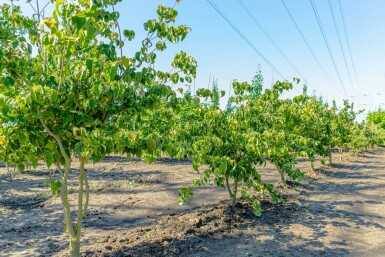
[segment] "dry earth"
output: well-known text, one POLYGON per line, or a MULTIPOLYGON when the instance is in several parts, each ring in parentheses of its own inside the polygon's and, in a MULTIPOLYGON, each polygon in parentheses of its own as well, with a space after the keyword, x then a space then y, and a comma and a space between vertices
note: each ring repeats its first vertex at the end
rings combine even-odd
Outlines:
MULTIPOLYGON (((264 213, 261 218, 253 217, 248 203, 242 202, 233 208, 228 207, 226 192, 211 185, 197 190, 194 202, 181 206, 176 203, 179 187, 190 185, 192 179, 198 176, 192 169, 190 161, 179 161, 165 157, 150 165, 135 159, 128 160, 120 157, 108 157, 95 166, 90 164, 86 167, 92 191, 90 207, 84 223, 83 256, 185 256, 189 257, 242 256, 385 256, 385 148, 378 148, 362 156, 347 158, 331 167, 320 167, 318 175, 308 175, 306 180, 290 183, 289 187, 280 187, 285 199, 283 203, 273 205, 266 199, 262 201, 264 213)), ((45 169, 42 164, 37 170, 16 175, 11 181, 4 167, 0 169, 0 256, 66 256, 67 238, 63 232, 62 213, 59 198, 50 196, 49 186, 43 183, 48 176, 55 177, 54 171, 45 169)), ((278 174, 270 165, 260 170, 266 182, 278 182, 278 174)), ((311 166, 305 160, 297 165, 305 171, 311 166)), ((72 179, 76 180, 78 171, 74 170, 72 179)), ((76 200, 76 194, 71 193, 72 200, 76 200)))

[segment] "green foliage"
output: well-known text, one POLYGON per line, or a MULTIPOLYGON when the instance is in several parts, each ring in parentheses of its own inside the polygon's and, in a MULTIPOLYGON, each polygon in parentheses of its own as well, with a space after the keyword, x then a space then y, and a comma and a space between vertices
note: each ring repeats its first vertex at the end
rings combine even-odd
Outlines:
POLYGON ((62 186, 62 184, 60 180, 51 180, 50 182, 50 186, 52 194, 55 195, 56 195, 61 188, 62 186))
POLYGON ((306 96, 307 94, 308 96, 308 86, 306 81, 303 86, 303 93, 302 94, 306 96))
POLYGON ((263 88, 264 79, 262 75, 261 67, 262 66, 258 65, 256 74, 255 74, 251 83, 250 95, 252 99, 262 94, 263 88))
POLYGON ((124 55, 122 49, 125 43, 135 40, 135 31, 120 28, 119 13, 113 9, 118 0, 93 1, 86 0, 70 1, 56 0, 53 14, 40 22, 22 15, 20 8, 13 3, 0 5, 0 159, 22 171, 30 164, 36 168, 38 161, 44 161, 48 167, 55 165, 61 177, 57 180, 49 179, 52 193, 60 195, 64 211, 64 220, 70 240, 70 256, 79 256, 82 221, 87 210, 89 199, 89 187, 84 166, 88 161, 97 162, 108 154, 115 153, 138 157, 150 162, 163 154, 180 158, 193 158, 192 167, 202 175, 193 181, 190 187, 180 189, 179 204, 192 199, 194 188, 203 186, 212 181, 218 186, 227 190, 232 204, 236 204, 240 195, 246 200, 252 202, 254 215, 260 216, 262 212, 258 197, 268 192, 274 202, 281 201, 281 196, 272 184, 264 184, 258 168, 269 162, 275 165, 283 183, 289 178, 295 180, 303 178, 304 174, 295 167, 298 157, 308 157, 312 163, 318 157, 330 157, 334 149, 350 148, 355 153, 384 143, 385 115, 383 109, 370 113, 366 122, 357 123, 353 104, 345 101, 340 109, 334 101, 331 107, 320 97, 308 96, 306 83, 302 94, 292 98, 284 98, 283 93, 293 88, 293 84, 287 81, 278 81, 269 89, 263 90, 263 79, 260 66, 251 84, 234 80, 233 85, 234 96, 229 97, 228 106, 224 111, 220 107, 220 100, 225 94, 214 81, 211 89, 200 88, 193 97, 190 89, 186 91, 181 87, 175 92, 171 86, 191 82, 195 78, 197 62, 183 51, 176 54, 171 62, 169 71, 155 69, 155 63, 168 46, 183 41, 190 30, 187 26, 175 24, 178 13, 175 9, 160 5, 156 13, 157 17, 144 23, 144 29, 147 33, 139 49, 131 55, 124 55), (74 223, 68 198, 68 178, 73 169, 72 163, 75 153, 79 158, 78 198, 77 215, 74 223))
POLYGON ((211 95, 211 104, 213 108, 219 108, 220 106, 220 98, 224 96, 224 91, 220 92, 218 86, 218 81, 216 80, 214 80, 212 84, 211 95))
MULTIPOLYGON (((335 105, 331 107, 320 98, 303 94, 290 99, 282 99, 282 93, 292 88, 293 84, 286 81, 275 83, 272 88, 258 94, 254 94, 255 87, 247 83, 233 81, 234 95, 230 97, 229 102, 231 107, 221 111, 214 102, 218 102, 218 92, 216 83, 211 91, 207 89, 201 89, 197 91, 198 97, 203 98, 204 102, 190 97, 183 105, 181 115, 175 121, 178 126, 175 134, 180 136, 174 139, 181 153, 177 156, 193 157, 193 168, 202 174, 201 178, 194 180, 192 186, 181 190, 180 204, 192 198, 193 188, 205 185, 211 181, 228 191, 232 204, 237 202, 239 188, 243 198, 253 202, 255 214, 260 215, 261 210, 254 194, 263 194, 268 191, 274 201, 280 201, 280 196, 277 190, 271 185, 264 185, 256 167, 263 165, 268 161, 275 165, 284 184, 287 177, 297 181, 305 176, 299 169, 295 167, 298 158, 307 156, 311 162, 315 162, 316 156, 324 157, 331 156, 332 149, 337 148, 351 147, 355 139, 352 129, 355 123, 355 113, 353 109, 353 105, 346 101, 340 110, 335 105)), ((362 136, 367 140, 371 138, 370 133, 366 133, 362 136)), ((321 163, 325 164, 325 160, 321 158, 321 163)), ((299 83, 298 78, 293 81, 299 83)), ((373 144, 378 144, 378 140, 373 144)))
POLYGON ((375 124, 379 126, 383 129, 385 130, 385 110, 384 110, 380 108, 377 110, 369 113, 366 119, 369 122, 375 124))
POLYGON ((154 64, 160 54, 166 49, 168 44, 181 42, 190 30, 186 25, 174 25, 178 13, 175 9, 160 5, 157 10, 157 18, 147 21, 143 26, 148 35, 142 41, 140 49, 131 56, 123 55, 122 48, 127 41, 135 40, 135 32, 128 29, 120 29, 118 12, 113 10, 117 0, 97 1, 69 1, 57 0, 52 15, 39 22, 22 15, 19 7, 12 2, 0 5, 0 60, 0 121, 1 125, 0 138, 0 158, 6 162, 16 166, 22 171, 28 162, 36 166, 39 160, 45 161, 48 167, 55 164, 60 172, 61 180, 51 180, 52 194, 60 193, 65 214, 65 222, 70 239, 71 256, 78 256, 82 221, 88 206, 88 184, 83 165, 90 160, 97 162, 109 153, 116 153, 139 156, 150 162, 163 151, 168 148, 167 141, 162 139, 162 131, 151 127, 152 123, 164 120, 164 116, 177 108, 178 100, 175 92, 171 89, 171 85, 183 82, 191 82, 195 76, 197 64, 195 60, 182 51, 176 54, 171 64, 172 70, 168 72, 154 69, 154 64), (80 170, 78 196, 78 215, 75 223, 71 221, 70 207, 67 197, 68 177, 71 171, 72 157, 76 153, 80 160, 80 170), (32 49, 37 49, 36 53, 32 55, 32 49))

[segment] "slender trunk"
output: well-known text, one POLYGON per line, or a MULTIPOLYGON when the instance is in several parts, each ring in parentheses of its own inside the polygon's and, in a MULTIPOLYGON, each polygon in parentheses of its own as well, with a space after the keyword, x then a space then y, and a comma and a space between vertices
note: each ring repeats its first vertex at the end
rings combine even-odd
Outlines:
POLYGON ((333 163, 332 158, 332 151, 330 151, 329 158, 329 166, 332 166, 333 163))
POLYGON ((82 222, 86 212, 88 206, 89 198, 89 185, 87 180, 84 166, 85 162, 83 158, 80 158, 80 170, 79 179, 78 202, 78 211, 77 216, 76 223, 73 223, 71 217, 71 210, 70 205, 68 199, 68 184, 67 182, 70 169, 70 163, 66 163, 66 169, 63 177, 61 194, 62 204, 64 208, 64 212, 65 216, 64 221, 66 226, 70 241, 70 246, 69 248, 71 257, 80 257, 80 240, 81 236, 82 222), (85 197, 85 203, 82 202, 85 197), (84 192, 84 185, 86 190, 84 192))
POLYGON ((12 176, 12 172, 11 172, 7 163, 5 163, 8 174, 9 174, 10 179, 11 181, 13 177, 12 176))
POLYGON ((236 177, 234 180, 233 196, 232 197, 232 206, 234 207, 236 205, 237 201, 237 197, 238 181, 236 177))
MULTIPOLYGON (((89 196, 89 188, 88 183, 86 177, 84 166, 86 158, 80 156, 80 171, 79 180, 78 203, 78 213, 76 223, 73 223, 71 217, 71 207, 68 198, 68 179, 70 172, 72 160, 70 156, 66 151, 63 145, 61 138, 50 130, 42 118, 40 117, 41 124, 42 124, 48 134, 54 138, 57 142, 61 153, 65 160, 65 172, 59 171, 62 175, 62 186, 60 192, 61 201, 64 209, 64 223, 69 236, 70 242, 70 257, 80 257, 80 241, 82 221, 84 217, 86 210, 88 206, 89 196), (83 207, 84 187, 84 182, 86 187, 86 199, 83 207)), ((57 168, 60 168, 59 164, 57 168)))
POLYGON ((236 203, 237 203, 236 199, 236 195, 234 193, 231 197, 231 206, 234 207, 235 207, 236 203))
POLYGON ((80 257, 80 242, 79 238, 71 238, 70 241, 70 257, 80 257))
POLYGON ((69 236, 70 240, 70 255, 71 257, 75 257, 80 256, 80 241, 78 249, 76 249, 76 244, 73 243, 76 241, 76 229, 73 223, 72 224, 71 213, 71 207, 68 198, 68 178, 70 173, 71 163, 71 159, 66 159, 65 170, 63 174, 62 181, 62 187, 60 193, 60 194, 62 205, 64 209, 64 223, 66 227, 66 230, 69 236))
POLYGON ((286 184, 284 172, 277 164, 276 167, 280 175, 281 181, 285 186, 286 184))
POLYGON ((339 148, 340 157, 340 161, 342 161, 343 157, 343 149, 341 148, 339 148))
POLYGON ((88 209, 89 201, 89 185, 86 173, 84 170, 84 175, 85 191, 86 189, 85 193, 86 197, 85 195, 85 202, 83 210, 84 214, 83 212, 83 219, 84 217, 85 216, 88 209))
POLYGON ((226 185, 229 195, 229 196, 231 200, 231 206, 235 206, 237 201, 236 200, 237 181, 235 179, 234 184, 235 182, 234 189, 233 193, 230 187, 229 181, 229 177, 227 176, 225 176, 225 181, 226 185))
POLYGON ((76 235, 79 239, 80 238, 82 225, 83 218, 85 214, 85 210, 83 206, 84 185, 85 174, 85 170, 84 165, 85 167, 85 161, 83 157, 81 157, 79 158, 80 162, 80 168, 79 181, 78 200, 78 207, 76 231, 76 235))
POLYGON ((315 172, 314 161, 314 160, 309 161, 311 162, 311 168, 312 172, 315 172))

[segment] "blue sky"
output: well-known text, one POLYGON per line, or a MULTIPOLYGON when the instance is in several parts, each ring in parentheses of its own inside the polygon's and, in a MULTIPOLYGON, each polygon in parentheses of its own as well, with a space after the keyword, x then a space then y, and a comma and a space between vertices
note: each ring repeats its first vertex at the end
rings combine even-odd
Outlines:
MULTIPOLYGON (((310 94, 315 90, 317 95, 321 95, 327 100, 336 99, 339 104, 344 97, 355 101, 359 108, 373 109, 385 102, 385 28, 385 0, 341 0, 352 56, 356 70, 357 80, 355 80, 342 23, 338 0, 331 0, 348 65, 353 81, 352 86, 346 68, 327 0, 314 0, 322 22, 345 89, 343 90, 326 47, 311 5, 310 0, 284 0, 319 61, 333 83, 329 82, 310 53, 284 8, 281 0, 241 0, 244 4, 295 67, 307 79, 310 94)), ((183 50, 194 57, 199 64, 196 82, 196 88, 208 86, 210 77, 218 80, 221 89, 228 91, 230 83, 234 79, 241 81, 251 81, 259 63, 262 67, 266 87, 270 86, 273 79, 281 79, 277 73, 273 73, 272 69, 226 22, 212 7, 206 0, 184 0, 176 7, 179 12, 177 23, 188 25, 192 30, 184 42, 171 47, 160 57, 157 67, 167 69, 174 53, 183 50)), ((289 80, 294 77, 300 77, 286 61, 242 8, 237 0, 212 0, 266 58, 289 80)), ((156 17, 156 8, 158 4, 172 6, 175 1, 145 0, 125 0, 116 7, 121 15, 121 27, 136 30, 136 40, 124 49, 128 55, 138 49, 139 41, 144 37, 143 24, 146 20, 156 17)), ((297 90, 302 91, 302 85, 297 85, 297 90)), ((27 4, 22 7, 28 9, 27 4)), ((293 91, 289 96, 297 93, 293 91)))

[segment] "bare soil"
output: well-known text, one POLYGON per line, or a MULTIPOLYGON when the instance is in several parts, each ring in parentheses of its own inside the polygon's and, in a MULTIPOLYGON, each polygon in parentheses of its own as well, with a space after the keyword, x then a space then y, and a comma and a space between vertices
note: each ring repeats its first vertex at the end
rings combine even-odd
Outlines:
MULTIPOLYGON (((192 178, 200 177, 193 169, 190 161, 179 161, 169 158, 161 158, 151 165, 137 159, 128 160, 118 156, 106 158, 97 165, 88 164, 86 168, 91 187, 90 207, 84 222, 82 250, 84 256, 185 256, 189 257, 242 256, 385 256, 385 148, 378 148, 362 156, 356 157, 348 156, 331 167, 320 167, 317 175, 309 172, 305 180, 291 183, 286 187, 280 186, 278 172, 270 165, 260 169, 265 181, 276 183, 284 197, 284 202, 272 205, 267 198, 261 200, 264 212, 261 218, 253 216, 249 203, 242 201, 235 207, 230 207, 226 191, 211 185, 198 189, 192 202, 181 206, 177 204, 178 188, 190 185, 192 178)), ((17 174, 11 181, 5 168, 0 168, 0 256, 67 256, 68 239, 62 222, 63 214, 59 198, 51 195, 49 185, 43 185, 48 176, 55 177, 54 171, 46 169, 41 165, 36 170, 17 174)), ((302 170, 308 170, 311 164, 301 159, 298 165, 302 170)), ((75 182, 69 198, 76 201, 75 182)), ((71 180, 75 181, 79 171, 74 169, 71 180)))

